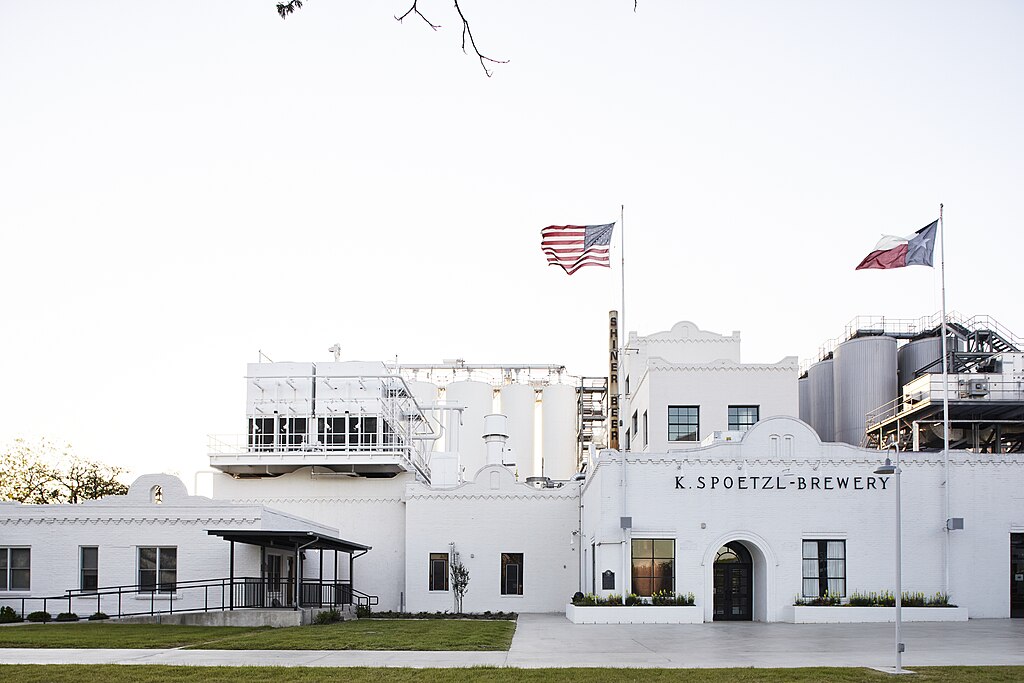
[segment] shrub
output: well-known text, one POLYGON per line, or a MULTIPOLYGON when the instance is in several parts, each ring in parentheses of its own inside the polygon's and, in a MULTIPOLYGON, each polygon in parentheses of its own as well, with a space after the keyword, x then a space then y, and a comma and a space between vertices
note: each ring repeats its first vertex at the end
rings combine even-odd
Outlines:
POLYGON ((95 621, 106 620, 110 618, 107 614, 98 611, 88 617, 88 621, 95 621))
POLYGON ((313 620, 313 624, 321 625, 333 623, 341 621, 341 615, 339 611, 335 609, 328 609, 330 610, 321 611, 316 614, 313 620))
POLYGON ((356 610, 357 618, 369 618, 371 615, 371 609, 367 606, 359 605, 356 610))
POLYGON ((631 593, 626 596, 626 600, 625 602, 626 606, 632 606, 642 604, 640 597, 633 593, 631 593))
POLYGON ((58 622, 75 622, 79 621, 79 617, 77 614, 70 612, 66 612, 64 613, 59 613, 55 620, 58 622))
POLYGON ((841 596, 830 593, 826 591, 824 595, 811 597, 804 597, 798 594, 795 598, 793 604, 797 606, 836 606, 841 605, 841 596))
POLYGON ((0 608, 0 623, 14 623, 21 622, 23 619, 12 607, 4 606, 0 608))
POLYGON ((48 622, 52 620, 52 616, 49 612, 43 611, 37 611, 31 613, 27 615, 27 620, 31 622, 39 622, 43 623, 48 622))
POLYGON ((668 590, 664 590, 654 592, 651 597, 651 605, 679 606, 693 606, 695 603, 695 597, 692 592, 685 594, 678 594, 668 590))

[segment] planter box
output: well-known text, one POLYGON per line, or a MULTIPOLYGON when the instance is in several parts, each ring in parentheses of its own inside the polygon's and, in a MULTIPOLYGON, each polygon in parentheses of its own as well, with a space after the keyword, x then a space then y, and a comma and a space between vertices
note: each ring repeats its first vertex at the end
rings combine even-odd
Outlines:
MULTIPOLYGON (((793 606, 794 616, 793 623, 852 623, 895 622, 895 607, 808 606, 793 606)), ((931 622, 968 621, 967 607, 902 607, 901 618, 903 622, 931 622)))
POLYGON ((696 606, 622 606, 615 607, 603 606, 576 606, 570 603, 566 607, 566 617, 574 624, 690 624, 703 623, 703 608, 696 606))

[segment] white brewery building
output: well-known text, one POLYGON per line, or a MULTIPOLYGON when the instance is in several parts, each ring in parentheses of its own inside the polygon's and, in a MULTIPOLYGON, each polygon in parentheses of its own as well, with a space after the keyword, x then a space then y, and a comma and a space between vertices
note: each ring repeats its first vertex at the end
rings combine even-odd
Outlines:
MULTIPOLYGON (((471 575, 463 611, 570 612, 573 594, 650 596, 659 591, 695 595, 684 621, 744 619, 768 622, 820 620, 794 604, 828 594, 846 602, 852 594, 894 590, 895 477, 874 471, 899 448, 903 510, 903 589, 947 596, 960 609, 931 611, 951 619, 1024 617, 1024 344, 989 318, 953 318, 949 328, 949 381, 942 382, 941 326, 933 321, 858 320, 803 368, 794 356, 772 363, 742 363, 739 333, 715 334, 686 321, 645 337, 631 333, 605 378, 573 377, 560 365, 472 364, 457 360, 411 366, 355 361, 259 363, 247 366, 245 431, 234 437, 211 437, 211 497, 190 495, 178 479, 146 474, 126 494, 76 505, 27 505, 0 501, 0 603, 22 611, 130 614, 202 613, 209 619, 256 612, 273 624, 329 606, 372 605, 375 610, 453 611, 450 565, 458 560, 471 575), (942 449, 943 397, 948 400, 952 451, 942 449)), ((631 620, 636 612, 621 608, 616 619, 631 620)))

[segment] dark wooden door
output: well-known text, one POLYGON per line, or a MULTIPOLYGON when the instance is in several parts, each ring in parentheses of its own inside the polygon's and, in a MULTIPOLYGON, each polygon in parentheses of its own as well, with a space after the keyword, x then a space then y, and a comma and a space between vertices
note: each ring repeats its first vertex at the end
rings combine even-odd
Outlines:
POLYGON ((1010 554, 1010 617, 1015 618, 1024 618, 1024 533, 1011 533, 1010 554))
POLYGON ((752 564, 735 563, 716 563, 714 567, 714 620, 752 620, 752 564))

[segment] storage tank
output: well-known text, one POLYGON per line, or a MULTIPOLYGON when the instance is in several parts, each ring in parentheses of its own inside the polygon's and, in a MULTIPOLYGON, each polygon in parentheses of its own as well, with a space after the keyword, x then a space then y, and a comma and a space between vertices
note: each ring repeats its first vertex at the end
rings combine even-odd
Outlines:
POLYGON ((810 383, 807 375, 798 379, 798 413, 799 419, 811 425, 810 412, 810 383))
POLYGON ((897 376, 897 342, 893 337, 878 336, 851 339, 839 345, 834 352, 833 381, 835 396, 835 440, 858 446, 862 443, 865 433, 865 419, 867 413, 895 399, 898 395, 897 376))
POLYGON ((811 366, 808 372, 809 396, 809 423, 815 430, 823 442, 835 442, 835 407, 833 373, 833 359, 826 359, 811 366))
POLYGON ((577 407, 576 386, 561 384, 554 384, 543 388, 541 405, 542 465, 540 475, 556 480, 568 480, 577 472, 577 442, 576 438, 577 418, 577 407))
POLYGON ((458 450, 465 480, 471 481, 475 478, 476 472, 486 464, 486 451, 483 439, 484 431, 484 416, 494 412, 493 401, 493 388, 489 383, 474 381, 460 381, 449 383, 445 389, 445 402, 450 405, 456 404, 464 407, 458 445, 458 450))
POLYGON ((509 437, 507 447, 512 452, 511 459, 515 464, 520 480, 539 475, 539 463, 535 462, 536 450, 534 446, 536 412, 536 396, 534 387, 524 384, 510 384, 501 387, 499 393, 500 412, 508 417, 509 437))
MULTIPOLYGON (((417 403, 422 410, 427 421, 427 427, 433 431, 438 431, 440 417, 439 412, 428 407, 438 402, 438 386, 430 382, 418 381, 407 381, 407 385, 417 403)), ((439 451, 443 444, 439 441, 425 442, 428 451, 439 451)))
POLYGON ((915 378, 916 371, 929 365, 928 373, 941 373, 941 359, 942 355, 941 344, 941 336, 923 338, 912 341, 902 346, 898 351, 898 381, 900 390, 915 378))

